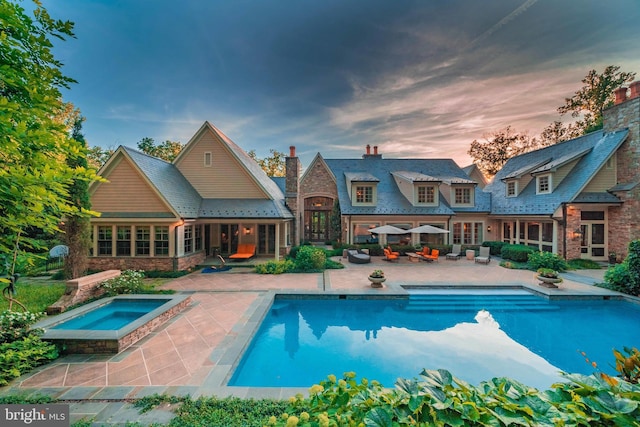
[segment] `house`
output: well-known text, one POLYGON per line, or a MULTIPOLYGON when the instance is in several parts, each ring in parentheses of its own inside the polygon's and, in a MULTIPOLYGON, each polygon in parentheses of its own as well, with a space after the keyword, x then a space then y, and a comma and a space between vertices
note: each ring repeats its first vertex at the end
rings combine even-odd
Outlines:
POLYGON ((98 172, 109 182, 96 182, 91 185, 92 208, 103 215, 92 219, 91 269, 128 268, 151 270, 183 270, 200 264, 207 256, 232 255, 240 245, 255 247, 257 255, 278 259, 302 241, 325 242, 337 239, 349 243, 463 244, 477 246, 488 239, 523 244, 571 258, 605 260, 611 251, 624 258, 628 242, 640 237, 640 81, 616 91, 616 104, 604 111, 604 129, 583 136, 511 158, 489 183, 473 165, 462 169, 452 159, 385 159, 376 146, 368 146, 360 159, 325 159, 319 152, 304 172, 292 145, 286 158, 286 177, 270 179, 253 159, 212 124, 205 122, 172 163, 121 146, 98 172), (373 235, 369 229, 388 224, 407 229, 427 224, 450 230, 447 234, 373 235))
POLYGON ((222 255, 226 256, 235 252, 240 244, 255 245, 256 254, 279 258, 288 251, 293 216, 284 204, 284 195, 276 183, 239 147, 212 124, 205 122, 173 162, 169 163, 123 146, 119 147, 98 173, 108 182, 94 182, 90 188, 92 208, 101 213, 100 217, 92 218, 92 246, 89 260, 90 268, 103 270, 110 268, 156 270, 184 270, 200 264, 208 256, 222 255))
POLYGON ((400 228, 407 229, 427 224, 452 230, 450 240, 441 235, 393 235, 381 236, 382 243, 431 244, 444 243, 448 241, 472 244, 479 244, 491 238, 485 232, 485 226, 490 207, 490 195, 486 193, 452 159, 385 159, 378 151, 378 147, 367 146, 365 154, 360 159, 324 159, 319 152, 299 180, 299 210, 293 213, 301 218, 298 234, 305 241, 327 241, 338 238, 351 244, 377 242, 377 237, 367 230, 385 224, 390 224, 400 228), (339 203, 341 236, 335 236, 331 226, 332 210, 335 202, 339 203))

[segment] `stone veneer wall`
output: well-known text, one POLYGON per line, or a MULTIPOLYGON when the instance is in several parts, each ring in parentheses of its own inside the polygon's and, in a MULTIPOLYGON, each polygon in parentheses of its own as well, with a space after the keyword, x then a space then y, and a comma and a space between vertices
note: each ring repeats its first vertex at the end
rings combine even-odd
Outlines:
POLYGON ((95 270, 120 269, 121 270, 138 270, 151 271, 155 270, 162 271, 174 271, 187 270, 203 263, 206 258, 206 251, 199 251, 181 258, 163 257, 90 257, 88 261, 88 268, 95 270))
MULTIPOLYGON (((624 101, 605 110, 603 114, 604 122, 604 131, 609 132, 629 128, 629 135, 617 152, 616 160, 617 174, 617 184, 635 184, 640 182, 640 96, 635 98, 624 101)), ((609 215, 608 219, 609 227, 608 232, 609 250, 617 253, 619 259, 626 256, 628 243, 632 240, 640 239, 640 186, 627 190, 613 193, 624 202, 622 206, 609 208, 609 215)))
POLYGON ((147 335, 155 329, 172 318, 185 309, 191 304, 191 296, 180 302, 180 303, 126 335, 117 340, 97 339, 73 339, 51 340, 53 342, 60 345, 64 354, 115 354, 119 353, 127 348, 147 335))
MULTIPOLYGON (((304 199, 310 197, 316 196, 329 197, 333 198, 334 202, 338 199, 337 187, 332 175, 322 162, 316 162, 309 171, 304 174, 307 179, 304 179, 300 184, 300 188, 302 211, 304 210, 304 199)), ((344 236, 340 236, 340 239, 344 241, 344 236)), ((302 221, 304 221, 304 214, 302 217, 302 221)), ((334 238, 337 236, 332 236, 330 237, 334 238)))

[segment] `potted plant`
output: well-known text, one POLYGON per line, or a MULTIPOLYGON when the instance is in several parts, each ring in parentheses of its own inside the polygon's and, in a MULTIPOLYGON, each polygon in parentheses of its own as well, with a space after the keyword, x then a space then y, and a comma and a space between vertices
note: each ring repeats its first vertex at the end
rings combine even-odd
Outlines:
POLYGON ((383 270, 377 269, 370 274, 368 278, 371 283, 372 288, 373 287, 382 287, 382 283, 386 280, 383 270))
POLYGON ((617 261, 617 256, 616 252, 611 251, 610 253, 609 251, 608 258, 609 264, 615 264, 617 261))
POLYGON ((537 270, 537 279, 540 281, 540 285, 545 287, 556 288, 556 283, 561 283, 563 279, 558 276, 558 272, 552 269, 548 268, 541 268, 537 270))

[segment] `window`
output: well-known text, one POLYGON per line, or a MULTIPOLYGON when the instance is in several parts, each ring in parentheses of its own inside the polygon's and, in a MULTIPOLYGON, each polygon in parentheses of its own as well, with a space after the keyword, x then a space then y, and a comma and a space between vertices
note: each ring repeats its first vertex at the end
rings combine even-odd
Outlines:
POLYGON ((98 226, 98 255, 105 255, 112 256, 112 226, 98 226))
POLYGON ((196 226, 195 229, 195 250, 200 250, 203 248, 202 243, 202 230, 201 226, 196 226))
POLYGON ((210 152, 205 152, 204 155, 204 165, 205 167, 209 167, 212 166, 212 153, 210 152))
POLYGON ((131 226, 117 226, 116 253, 117 256, 131 256, 131 226))
POLYGON ((185 253, 189 253, 193 252, 193 226, 185 226, 184 229, 184 251, 185 253))
POLYGON ((459 187, 454 189, 454 205, 468 205, 472 204, 471 193, 471 188, 467 187, 459 187))
POLYGON ((537 176, 537 194, 551 193, 551 177, 552 176, 548 175, 537 176))
POLYGON ((169 255, 169 226, 156 226, 155 228, 154 251, 155 256, 165 256, 169 255))
POLYGON ((417 186, 417 203, 422 204, 436 204, 435 195, 435 186, 417 186))
POLYGON ((136 249, 135 256, 146 256, 150 255, 150 226, 137 226, 136 229, 136 240, 135 245, 136 249))
POLYGON ((381 224, 377 223, 353 224, 353 243, 378 243, 378 234, 372 234, 367 230, 377 227, 381 224))
POLYGON ((356 186, 356 203, 370 204, 373 203, 373 186, 356 186))
POLYGON ((507 197, 516 197, 517 195, 517 182, 515 181, 509 181, 511 182, 507 182, 507 197))
POLYGON ((453 235, 452 239, 454 244, 459 244, 478 245, 482 243, 483 239, 483 222, 453 222, 453 235))

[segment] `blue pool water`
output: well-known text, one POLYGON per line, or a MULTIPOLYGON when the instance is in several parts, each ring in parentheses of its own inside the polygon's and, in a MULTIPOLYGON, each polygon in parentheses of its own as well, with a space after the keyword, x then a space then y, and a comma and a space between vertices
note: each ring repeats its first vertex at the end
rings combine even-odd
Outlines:
POLYGON ((579 352, 585 352, 590 361, 596 361, 602 371, 614 374, 612 349, 640 345, 640 306, 627 302, 610 300, 568 301, 552 301, 524 292, 513 291, 513 294, 467 295, 414 294, 407 300, 338 299, 276 299, 229 382, 230 386, 307 387, 320 381, 330 374, 341 376, 344 372, 353 371, 360 377, 377 380, 386 386, 392 386, 398 377, 410 378, 417 377, 423 369, 448 369, 455 376, 473 384, 499 376, 506 376, 541 389, 547 389, 553 383, 560 380, 559 371, 590 374, 595 370, 579 352))
POLYGON ((166 303, 168 299, 134 299, 130 300, 116 299, 106 304, 77 317, 72 318, 51 328, 52 329, 83 330, 117 330, 166 303))

